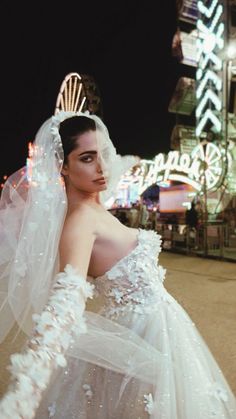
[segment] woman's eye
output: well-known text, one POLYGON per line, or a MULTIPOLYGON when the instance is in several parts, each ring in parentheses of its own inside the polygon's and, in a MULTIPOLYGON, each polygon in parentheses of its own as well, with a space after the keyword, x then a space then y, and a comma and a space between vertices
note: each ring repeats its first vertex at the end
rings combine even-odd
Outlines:
POLYGON ((86 162, 91 162, 93 160, 92 156, 85 156, 81 158, 81 161, 86 162))

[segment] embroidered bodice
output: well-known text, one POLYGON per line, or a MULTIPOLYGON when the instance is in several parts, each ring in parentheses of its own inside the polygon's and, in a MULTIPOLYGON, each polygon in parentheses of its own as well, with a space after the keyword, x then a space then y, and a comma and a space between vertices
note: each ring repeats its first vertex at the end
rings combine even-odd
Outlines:
POLYGON ((165 300, 171 297, 164 288, 163 283, 165 275, 165 270, 162 266, 158 265, 158 258, 161 248, 161 237, 155 232, 151 230, 146 230, 138 229, 137 246, 126 256, 120 260, 108 271, 102 276, 97 277, 94 282, 95 288, 95 295, 102 295, 105 302, 102 309, 102 314, 109 317, 113 317, 122 312, 133 311, 140 313, 146 313, 151 311, 156 307, 158 302, 165 300))

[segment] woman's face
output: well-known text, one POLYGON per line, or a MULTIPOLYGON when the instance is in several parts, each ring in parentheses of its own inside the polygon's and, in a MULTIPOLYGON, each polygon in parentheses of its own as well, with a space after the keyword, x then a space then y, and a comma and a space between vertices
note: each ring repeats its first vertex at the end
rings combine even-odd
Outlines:
POLYGON ((107 177, 103 172, 100 163, 99 152, 97 144, 96 131, 90 130, 79 136, 77 142, 77 147, 68 155, 67 162, 63 167, 62 173, 65 177, 67 186, 71 186, 78 190, 91 193, 105 190, 107 187, 106 183, 107 177))

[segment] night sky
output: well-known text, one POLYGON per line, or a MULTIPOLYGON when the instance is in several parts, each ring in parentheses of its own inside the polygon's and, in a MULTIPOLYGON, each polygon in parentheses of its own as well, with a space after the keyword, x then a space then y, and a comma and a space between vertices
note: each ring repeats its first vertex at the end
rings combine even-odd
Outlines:
POLYGON ((63 79, 70 72, 93 75, 101 94, 104 121, 107 126, 118 153, 123 154, 137 154, 144 158, 151 158, 159 152, 167 152, 170 148, 170 135, 175 122, 175 115, 168 112, 168 105, 178 79, 178 64, 171 54, 171 42, 177 26, 177 16, 175 0, 149 1, 141 1, 127 0, 118 2, 114 1, 67 2, 62 9, 58 4, 33 2, 27 7, 20 3, 2 2, 0 31, 1 47, 1 62, 0 67, 1 83, 1 138, 0 176, 8 175, 24 165, 27 155, 27 145, 34 137, 41 124, 54 113, 56 98, 63 79))

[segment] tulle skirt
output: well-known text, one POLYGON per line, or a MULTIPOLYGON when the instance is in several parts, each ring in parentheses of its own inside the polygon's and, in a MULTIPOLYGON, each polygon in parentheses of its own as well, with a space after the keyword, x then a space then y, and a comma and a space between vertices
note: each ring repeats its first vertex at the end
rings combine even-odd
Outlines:
MULTIPOLYGON (((37 411, 36 419, 155 419, 236 419, 236 400, 227 382, 209 349, 185 310, 178 303, 174 298, 167 293, 166 301, 161 302, 156 309, 146 314, 123 310, 110 325, 120 325, 131 333, 130 340, 135 335, 141 342, 136 344, 142 347, 142 342, 146 342, 148 347, 143 346, 143 360, 135 350, 129 360, 123 359, 127 371, 123 365, 123 370, 113 367, 113 360, 128 358, 125 346, 117 338, 118 332, 115 339, 105 343, 104 350, 109 344, 110 358, 110 366, 104 367, 101 360, 102 355, 99 343, 97 347, 98 351, 97 361, 89 362, 78 356, 69 355, 67 367, 55 373, 37 411), (155 354, 162 354, 160 359, 155 354)), ((96 340, 94 340, 92 349, 96 351, 96 340)), ((127 334, 126 340, 130 339, 127 334)))

